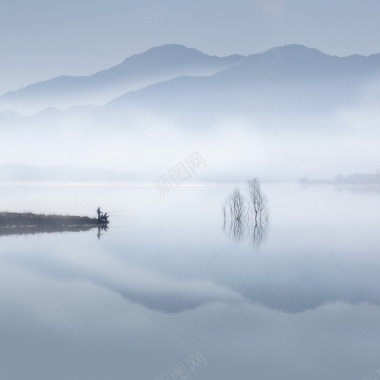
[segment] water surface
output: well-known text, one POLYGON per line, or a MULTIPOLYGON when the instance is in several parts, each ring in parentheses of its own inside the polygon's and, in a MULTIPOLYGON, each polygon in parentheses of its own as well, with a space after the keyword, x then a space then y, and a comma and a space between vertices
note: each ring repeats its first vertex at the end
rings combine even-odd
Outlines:
POLYGON ((380 367, 380 222, 380 194, 361 187, 337 188, 327 185, 302 186, 291 184, 264 184, 263 189, 270 203, 270 225, 258 245, 249 229, 237 237, 228 227, 223 229, 222 202, 235 185, 178 186, 161 198, 152 186, 111 184, 23 185, 9 184, 1 187, 2 210, 25 211, 95 216, 98 205, 111 215, 110 229, 99 233, 97 229, 84 232, 7 236, 0 237, 0 377, 13 380, 108 379, 194 379, 221 380, 234 378, 271 379, 366 379, 380 367))

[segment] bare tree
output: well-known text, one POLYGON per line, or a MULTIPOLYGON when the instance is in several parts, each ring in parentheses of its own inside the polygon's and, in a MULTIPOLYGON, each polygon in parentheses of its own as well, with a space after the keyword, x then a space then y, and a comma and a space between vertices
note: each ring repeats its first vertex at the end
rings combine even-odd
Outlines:
POLYGON ((229 197, 229 207, 230 215, 233 220, 241 221, 244 220, 247 213, 246 206, 246 201, 244 197, 241 193, 239 189, 236 187, 229 197))
POLYGON ((247 186, 247 190, 253 210, 255 214, 255 225, 258 225, 267 222, 269 217, 268 207, 268 203, 266 197, 261 190, 259 179, 255 178, 248 181, 247 186))
POLYGON ((266 235, 266 231, 269 221, 269 208, 267 198, 261 190, 259 179, 255 178, 248 181, 247 186, 247 196, 244 196, 237 187, 232 192, 225 200, 222 206, 222 210, 224 218, 224 225, 223 227, 225 230, 227 221, 229 221, 230 231, 236 240, 241 240, 245 234, 247 232, 252 229, 252 237, 254 245, 258 248, 260 244, 266 235))

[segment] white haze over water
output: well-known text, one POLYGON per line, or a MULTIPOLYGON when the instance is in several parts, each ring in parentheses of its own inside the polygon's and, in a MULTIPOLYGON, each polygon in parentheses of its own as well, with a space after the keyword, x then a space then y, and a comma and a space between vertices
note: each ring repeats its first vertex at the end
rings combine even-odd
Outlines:
POLYGON ((0 146, 2 162, 8 164, 47 167, 71 168, 114 170, 128 173, 130 180, 152 181, 196 151, 200 152, 208 164, 207 168, 195 176, 193 180, 244 180, 252 176, 258 176, 264 180, 297 180, 302 177, 309 177, 313 179, 332 179, 337 175, 355 172, 374 173, 380 166, 378 151, 379 134, 376 122, 379 118, 379 111, 367 104, 352 108, 340 109, 328 117, 318 118, 313 115, 280 120, 270 125, 237 117, 228 118, 213 125, 195 125, 191 128, 185 128, 169 118, 144 116, 128 121, 124 127, 110 126, 106 123, 88 124, 73 122, 56 125, 34 125, 11 129, 2 128, 0 146))
POLYGON ((44 180, 72 181, 85 180, 154 181, 194 152, 199 151, 209 166, 192 179, 196 181, 244 181, 252 176, 265 181, 296 181, 305 177, 315 180, 333 180, 336 175, 345 175, 358 172, 372 174, 379 168, 378 139, 379 57, 364 57, 336 58, 299 45, 286 46, 248 57, 237 56, 222 58, 208 56, 198 51, 177 45, 166 45, 129 58, 117 67, 86 79, 63 78, 34 86, 0 97, 0 105, 4 111, 0 113, 0 163, 2 167, 2 180, 44 180), (66 110, 58 110, 48 105, 77 95, 79 90, 83 99, 90 99, 93 90, 101 93, 102 89, 111 89, 125 87, 126 94, 102 106, 72 107, 66 110), (128 90, 134 79, 131 71, 151 85, 132 91, 128 90), (23 105, 46 108, 38 112, 22 116, 13 112, 22 109, 23 105), (50 174, 37 174, 38 170, 48 170, 50 174))

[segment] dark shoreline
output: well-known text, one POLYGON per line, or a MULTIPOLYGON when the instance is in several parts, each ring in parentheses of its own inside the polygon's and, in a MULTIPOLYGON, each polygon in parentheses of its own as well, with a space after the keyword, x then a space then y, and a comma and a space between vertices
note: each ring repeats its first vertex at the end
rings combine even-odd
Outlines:
POLYGON ((92 218, 85 216, 55 215, 51 215, 27 213, 0 212, 0 236, 30 234, 64 232, 77 232, 86 231, 98 227, 103 229, 107 227, 108 223, 101 222, 96 218, 92 218))
POLYGON ((101 225, 108 224, 103 222, 99 222, 97 218, 91 218, 86 216, 54 215, 37 214, 29 213, 22 213, 0 212, 0 228, 4 227, 29 226, 47 226, 45 225, 54 226, 86 226, 101 225))

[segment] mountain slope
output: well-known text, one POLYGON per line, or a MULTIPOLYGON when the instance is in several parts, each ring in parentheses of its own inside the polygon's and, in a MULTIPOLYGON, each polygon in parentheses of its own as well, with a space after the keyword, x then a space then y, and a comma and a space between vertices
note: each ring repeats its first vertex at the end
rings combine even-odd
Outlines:
POLYGON ((368 57, 357 55, 345 57, 330 56, 312 48, 308 48, 302 45, 287 45, 285 46, 273 48, 263 53, 255 54, 251 55, 239 65, 215 77, 221 77, 232 78, 235 80, 253 80, 257 83, 259 81, 267 81, 312 80, 319 80, 320 78, 333 79, 339 77, 351 77, 372 75, 380 71, 380 54, 373 55, 368 57))
POLYGON ((167 45, 153 48, 144 53, 135 55, 126 59, 120 64, 107 70, 102 71, 89 76, 81 77, 63 76, 28 86, 24 88, 4 94, 0 98, 0 110, 8 109, 23 113, 36 112, 44 108, 51 107, 66 108, 76 105, 96 104, 101 105, 129 91, 136 90, 155 83, 184 75, 199 76, 210 75, 238 64, 243 61, 245 57, 237 55, 225 57, 209 56, 194 49, 190 49, 180 45, 167 45))
MULTIPOLYGON (((346 57, 329 56, 317 50, 298 45, 291 45, 274 48, 262 53, 250 55, 249 57, 233 56, 222 58, 208 56, 196 50, 177 45, 166 45, 129 58, 114 68, 97 73, 90 77, 76 78, 81 81, 89 81, 86 90, 88 95, 103 93, 104 99, 113 94, 107 93, 106 88, 117 89, 124 93, 98 109, 84 108, 79 107, 68 112, 55 112, 55 118, 66 118, 78 120, 83 117, 91 123, 104 119, 109 126, 118 121, 123 124, 127 114, 141 114, 148 112, 186 120, 224 119, 225 115, 273 118, 278 118, 280 114, 287 113, 293 114, 329 112, 339 107, 355 104, 364 97, 367 90, 380 76, 380 53, 368 57, 357 55, 346 57), (125 87, 138 89, 124 92, 125 87)), ((62 81, 61 89, 70 82, 60 78, 26 88, 23 92, 14 92, 18 101, 23 93, 32 103, 32 95, 27 95, 27 90, 37 98, 38 89, 48 85, 54 87, 56 82, 62 81)), ((38 116, 38 120, 51 118, 47 111, 38 116)), ((70 101, 75 102, 74 90, 70 87, 70 101)))
POLYGON ((266 52, 249 56, 238 65, 215 74, 209 77, 182 77, 147 87, 138 91, 128 93, 109 103, 106 107, 118 108, 126 110, 136 107, 167 113, 183 113, 187 115, 194 112, 201 113, 225 114, 229 110, 237 114, 247 112, 286 112, 311 111, 316 112, 331 109, 358 101, 368 87, 380 73, 380 54, 367 57, 356 55, 344 58, 327 55, 317 50, 298 45, 290 45, 272 49, 266 52))

